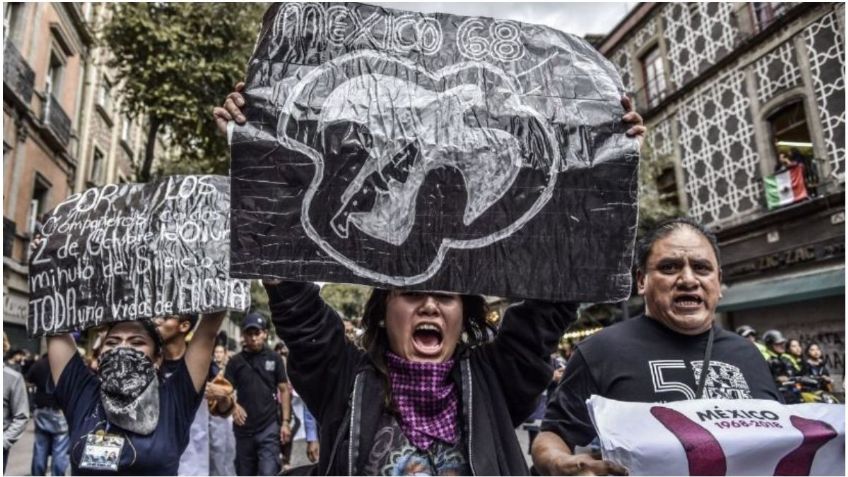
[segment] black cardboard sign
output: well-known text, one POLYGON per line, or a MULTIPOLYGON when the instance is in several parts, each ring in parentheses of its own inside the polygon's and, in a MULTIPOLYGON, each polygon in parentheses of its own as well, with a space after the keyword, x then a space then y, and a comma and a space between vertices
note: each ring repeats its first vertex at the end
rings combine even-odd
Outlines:
POLYGON ((83 329, 110 322, 141 319, 171 314, 202 313, 227 309, 244 311, 251 305, 249 281, 229 279, 229 179, 221 176, 173 176, 154 183, 109 185, 71 196, 49 213, 41 227, 42 241, 30 258, 30 294, 28 332, 31 337, 83 329))
POLYGON ((637 216, 638 144, 624 134, 621 82, 612 65, 582 39, 542 26, 489 18, 413 13, 360 4, 283 4, 270 7, 248 68, 245 112, 249 123, 232 129, 232 276, 273 277, 562 300, 615 301, 628 297, 631 285, 630 271, 637 216))

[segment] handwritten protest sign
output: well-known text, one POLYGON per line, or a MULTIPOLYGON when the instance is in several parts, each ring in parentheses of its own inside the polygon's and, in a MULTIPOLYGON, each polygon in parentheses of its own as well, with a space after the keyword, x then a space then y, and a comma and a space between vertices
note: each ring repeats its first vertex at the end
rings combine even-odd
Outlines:
POLYGON ((30 258, 30 292, 28 332, 31 337, 83 329, 108 322, 139 319, 171 314, 212 312, 225 309, 246 310, 250 304, 249 282, 229 279, 229 180, 224 176, 174 176, 157 182, 145 184, 112 184, 73 195, 56 207, 45 219, 41 229, 43 239, 30 258))
POLYGON ((782 405, 774 400, 692 400, 658 404, 624 402, 593 396, 586 402, 599 437, 603 457, 626 467, 631 475, 845 475, 845 405, 825 404, 782 405))
POLYGON ((631 287, 630 269, 637 216, 638 143, 624 134, 621 82, 612 65, 582 39, 546 27, 490 18, 414 13, 360 4, 311 4, 289 3, 270 7, 248 70, 245 93, 247 125, 234 127, 231 134, 233 213, 232 274, 241 277, 273 277, 555 299, 613 302, 628 297, 631 287))

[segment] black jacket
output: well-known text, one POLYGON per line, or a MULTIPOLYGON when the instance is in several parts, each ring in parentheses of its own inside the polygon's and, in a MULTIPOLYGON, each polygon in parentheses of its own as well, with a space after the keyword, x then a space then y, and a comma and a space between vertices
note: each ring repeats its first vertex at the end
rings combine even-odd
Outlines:
MULTIPOLYGON (((291 351, 288 363, 290 380, 320 425, 320 458, 318 470, 321 475, 361 475, 371 449, 384 402, 384 384, 365 353, 346 340, 341 319, 319 296, 319 287, 310 283, 287 282, 268 289, 272 318, 279 337, 285 341, 291 351)), ((509 307, 497 337, 492 343, 473 348, 458 347, 455 357, 457 364, 453 371, 461 396, 460 418, 471 470, 474 475, 526 475, 528 470, 514 430, 534 409, 538 397, 553 378, 549 358, 565 329, 575 318, 575 306, 529 300, 509 307)))

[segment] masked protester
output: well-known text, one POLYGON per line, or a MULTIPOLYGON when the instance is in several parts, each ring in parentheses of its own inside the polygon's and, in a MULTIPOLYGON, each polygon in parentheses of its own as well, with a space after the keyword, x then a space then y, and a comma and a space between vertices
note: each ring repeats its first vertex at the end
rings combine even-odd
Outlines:
POLYGON ((214 313, 203 318, 186 350, 184 359, 167 380, 162 380, 157 370, 162 358, 162 343, 153 323, 146 321, 130 321, 110 324, 103 341, 97 373, 87 367, 77 351, 73 338, 68 334, 53 336, 48 339, 48 353, 56 400, 67 418, 71 442, 72 475, 176 475, 181 455, 188 443, 190 426, 201 400, 209 369, 215 336, 223 318, 224 313, 214 313))

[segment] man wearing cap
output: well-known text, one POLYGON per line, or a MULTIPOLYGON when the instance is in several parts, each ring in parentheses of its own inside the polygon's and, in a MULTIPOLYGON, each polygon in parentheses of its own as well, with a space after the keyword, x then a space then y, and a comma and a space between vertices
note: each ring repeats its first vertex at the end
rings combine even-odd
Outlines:
POLYGON ((242 324, 242 333, 244 344, 243 351, 229 360, 225 372, 225 377, 233 386, 236 392, 236 408, 233 414, 233 428, 236 439, 236 474, 241 475, 276 475, 280 470, 279 457, 282 445, 291 440, 291 400, 285 368, 281 357, 267 346, 267 320, 260 314, 254 312, 247 315, 242 324))

